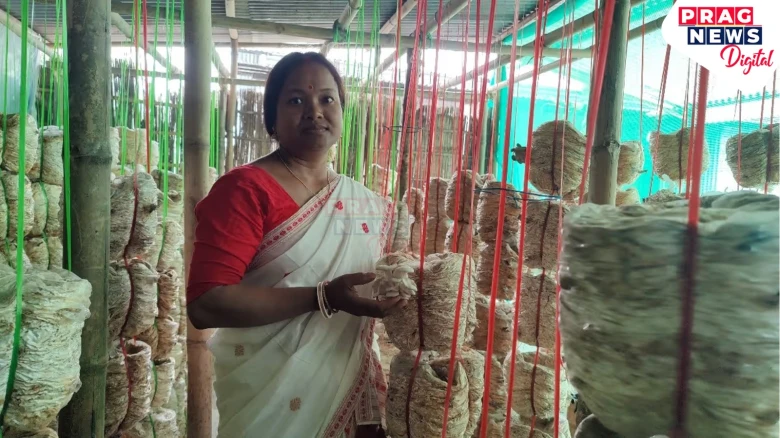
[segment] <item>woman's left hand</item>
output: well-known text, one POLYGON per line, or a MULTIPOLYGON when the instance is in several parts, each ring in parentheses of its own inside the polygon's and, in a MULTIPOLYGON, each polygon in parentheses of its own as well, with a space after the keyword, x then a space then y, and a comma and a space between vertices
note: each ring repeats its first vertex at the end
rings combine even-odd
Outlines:
POLYGON ((379 425, 364 425, 359 427, 358 425, 355 438, 386 438, 385 430, 379 425))

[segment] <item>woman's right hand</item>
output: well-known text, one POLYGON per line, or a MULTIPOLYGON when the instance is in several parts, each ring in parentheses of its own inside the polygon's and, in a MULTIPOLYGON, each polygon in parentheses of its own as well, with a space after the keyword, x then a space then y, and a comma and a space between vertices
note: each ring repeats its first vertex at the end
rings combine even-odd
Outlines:
POLYGON ((358 316, 364 316, 376 318, 382 318, 398 311, 406 307, 407 301, 399 297, 380 301, 373 299, 361 297, 355 288, 357 286, 367 284, 373 281, 376 277, 374 273, 354 273, 340 276, 331 281, 326 285, 324 290, 327 301, 331 308, 358 316))

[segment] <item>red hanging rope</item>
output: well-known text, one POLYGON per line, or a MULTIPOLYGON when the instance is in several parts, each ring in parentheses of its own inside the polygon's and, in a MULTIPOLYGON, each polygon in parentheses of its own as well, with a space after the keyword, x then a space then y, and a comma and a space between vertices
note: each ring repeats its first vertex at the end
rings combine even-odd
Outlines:
MULTIPOLYGON (((692 106, 691 123, 689 134, 687 162, 686 176, 685 199, 689 198, 690 189, 692 177, 692 167, 693 147, 695 139, 695 129, 696 105, 694 101, 692 106)), ((697 74, 694 79, 694 90, 697 89, 699 76, 697 74)), ((695 71, 698 70, 698 64, 697 62, 695 71)))
POLYGON ((693 173, 691 193, 689 204, 688 225, 685 243, 685 250, 683 266, 683 284, 681 296, 682 306, 682 323, 679 347, 680 351, 675 402, 675 417, 674 426, 669 438, 684 438, 686 434, 686 424, 689 383, 695 296, 695 276, 697 265, 698 224, 700 213, 700 198, 704 131, 706 116, 706 111, 709 71, 701 66, 698 91, 698 102, 699 110, 695 126, 696 132, 694 147, 692 174, 693 173))
MULTIPOLYGON (((773 76, 772 94, 770 108, 770 116, 769 125, 770 139, 770 143, 772 142, 771 135, 773 130, 774 116, 774 106, 775 102, 776 86, 777 73, 776 70, 773 76)), ((768 145, 767 150, 766 178, 764 188, 764 194, 768 193, 770 179, 771 175, 772 159, 772 152, 773 148, 768 145)))

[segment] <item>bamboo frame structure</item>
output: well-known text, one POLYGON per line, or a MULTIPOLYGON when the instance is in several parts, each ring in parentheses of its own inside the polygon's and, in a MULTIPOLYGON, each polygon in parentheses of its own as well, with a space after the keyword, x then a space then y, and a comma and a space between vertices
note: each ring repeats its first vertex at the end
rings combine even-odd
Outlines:
POLYGON ((107 2, 99 0, 72 0, 67 30, 68 34, 69 88, 78 91, 69 94, 70 117, 69 124, 71 156, 70 165, 70 197, 71 225, 70 254, 76 255, 70 262, 74 273, 91 284, 90 313, 82 332, 80 366, 81 387, 61 412, 59 427, 60 436, 67 438, 104 437, 106 408, 105 399, 108 352, 108 275, 110 224, 110 188, 112 155, 109 145, 109 131, 111 111, 109 84, 111 80, 110 71, 110 8, 107 2))
MULTIPOLYGON (((347 4, 334 25, 338 29, 343 30, 347 30, 363 5, 363 0, 348 0, 347 4)), ((322 44, 320 52, 323 56, 326 56, 330 50, 335 44, 331 41, 322 44)))
MULTIPOLYGON (((50 45, 51 43, 47 41, 44 37, 36 32, 32 28, 27 29, 28 43, 49 57, 54 57, 56 52, 50 45)), ((22 24, 18 19, 8 12, 1 8, 0 9, 0 23, 7 26, 11 32, 21 37, 22 33, 22 24)))
MULTIPOLYGON (((130 24, 126 21, 117 13, 111 13, 111 23, 129 39, 133 40, 133 30, 130 24)), ((163 54, 157 50, 150 50, 146 52, 154 59, 167 69, 173 74, 181 74, 181 71, 171 63, 169 59, 163 54)))
MULTIPOLYGON (((185 272, 189 272, 189 266, 192 258, 196 221, 194 214, 196 204, 205 197, 208 191, 209 172, 208 168, 210 148, 211 55, 213 48, 211 41, 211 18, 210 3, 199 0, 186 0, 185 29, 184 37, 186 54, 185 65, 184 112, 183 140, 184 158, 184 233, 185 237, 184 252, 185 272)), ((210 438, 212 434, 212 389, 213 367, 211 356, 206 344, 213 330, 197 330, 188 320, 187 339, 188 392, 187 437, 192 438, 210 438)), ((185 288, 187 279, 185 274, 185 288)))

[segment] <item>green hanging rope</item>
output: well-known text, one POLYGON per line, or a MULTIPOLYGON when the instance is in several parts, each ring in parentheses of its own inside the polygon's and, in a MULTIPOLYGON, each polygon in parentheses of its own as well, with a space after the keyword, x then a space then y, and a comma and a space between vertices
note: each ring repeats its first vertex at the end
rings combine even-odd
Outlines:
MULTIPOLYGON (((26 118, 28 108, 27 87, 28 73, 28 32, 23 31, 21 37, 21 64, 20 104, 19 115, 20 119, 19 130, 19 150, 18 201, 16 268, 15 320, 14 325, 12 352, 5 397, 0 415, 0 438, 2 437, 2 431, 6 414, 12 398, 18 364, 21 335, 23 300, 24 266, 23 261, 24 250, 25 174, 25 160, 26 118)), ((21 0, 21 29, 28 29, 29 11, 29 0, 21 0)))

